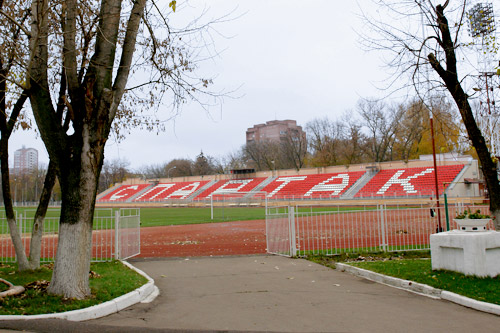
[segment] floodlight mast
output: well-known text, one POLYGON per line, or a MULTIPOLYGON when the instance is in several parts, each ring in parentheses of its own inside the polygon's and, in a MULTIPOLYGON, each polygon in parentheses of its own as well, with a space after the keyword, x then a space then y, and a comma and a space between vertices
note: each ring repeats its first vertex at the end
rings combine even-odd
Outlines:
POLYGON ((478 88, 475 88, 479 95, 479 109, 477 112, 477 121, 483 135, 488 142, 491 150, 491 154, 499 159, 500 155, 500 113, 495 103, 495 89, 498 89, 500 84, 497 73, 493 71, 496 63, 493 52, 490 46, 495 39, 496 28, 495 24, 493 4, 489 2, 478 2, 467 12, 469 21, 469 32, 477 49, 478 65, 478 88))

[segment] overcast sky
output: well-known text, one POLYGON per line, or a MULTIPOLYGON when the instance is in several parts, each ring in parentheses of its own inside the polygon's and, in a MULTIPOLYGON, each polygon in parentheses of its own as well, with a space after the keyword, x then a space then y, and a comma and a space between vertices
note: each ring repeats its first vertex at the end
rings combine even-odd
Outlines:
MULTIPOLYGON (((231 38, 216 38, 216 47, 223 52, 219 57, 204 64, 202 71, 217 75, 216 88, 239 89, 232 95, 241 97, 234 99, 226 98, 220 108, 215 108, 209 116, 197 103, 188 103, 175 121, 168 122, 166 132, 160 134, 135 131, 119 144, 112 138, 108 141, 105 154, 107 159, 121 158, 130 162, 130 167, 134 169, 147 164, 159 164, 175 158, 195 158, 201 151, 210 156, 221 156, 239 149, 245 142, 245 130, 253 125, 271 120, 293 119, 303 126, 312 119, 327 116, 333 118, 340 117, 343 112, 353 108, 360 97, 380 96, 381 92, 374 88, 387 76, 384 72, 381 57, 375 53, 367 53, 362 50, 355 31, 362 28, 357 1, 306 0, 289 0, 271 1, 257 0, 198 0, 189 2, 192 12, 200 11, 205 7, 209 8, 208 15, 214 17, 234 11, 234 20, 217 26, 218 32, 231 38)), ((38 149, 40 162, 48 164, 48 156, 41 140, 32 133, 15 133, 10 145, 12 162, 13 151, 24 146, 38 149)), ((364 10, 371 10, 366 7, 368 1, 363 0, 364 10)), ((187 9, 174 14, 186 15, 187 9)))

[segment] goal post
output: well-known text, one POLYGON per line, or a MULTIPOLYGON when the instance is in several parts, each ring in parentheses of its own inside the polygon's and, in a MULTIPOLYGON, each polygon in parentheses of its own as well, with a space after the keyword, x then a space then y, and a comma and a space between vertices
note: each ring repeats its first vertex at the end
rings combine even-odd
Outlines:
POLYGON ((212 221, 217 220, 222 221, 236 219, 239 217, 242 219, 252 219, 253 216, 257 216, 259 215, 258 211, 262 210, 263 214, 267 211, 268 203, 267 192, 263 191, 250 191, 246 192, 238 192, 216 193, 210 196, 210 212, 212 221))

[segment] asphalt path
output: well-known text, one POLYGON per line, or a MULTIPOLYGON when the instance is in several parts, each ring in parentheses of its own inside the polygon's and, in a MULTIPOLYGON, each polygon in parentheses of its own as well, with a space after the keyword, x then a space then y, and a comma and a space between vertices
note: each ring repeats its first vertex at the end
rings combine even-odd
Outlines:
POLYGON ((399 289, 379 284, 300 259, 292 259, 274 256, 240 256, 236 257, 215 257, 135 260, 131 263, 154 278, 162 293, 151 303, 134 305, 118 313, 102 318, 82 323, 53 320, 14 322, 0 322, 0 328, 38 332, 252 332, 452 332, 499 332, 500 317, 467 308, 447 301, 434 299, 399 289))

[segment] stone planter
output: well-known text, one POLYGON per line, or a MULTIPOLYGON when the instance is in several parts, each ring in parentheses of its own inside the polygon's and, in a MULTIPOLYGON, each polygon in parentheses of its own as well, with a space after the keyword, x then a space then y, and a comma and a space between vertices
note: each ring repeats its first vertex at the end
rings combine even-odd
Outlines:
POLYGON ((463 231, 477 232, 486 231, 486 225, 492 220, 488 218, 485 219, 454 219, 458 226, 458 230, 463 231))

